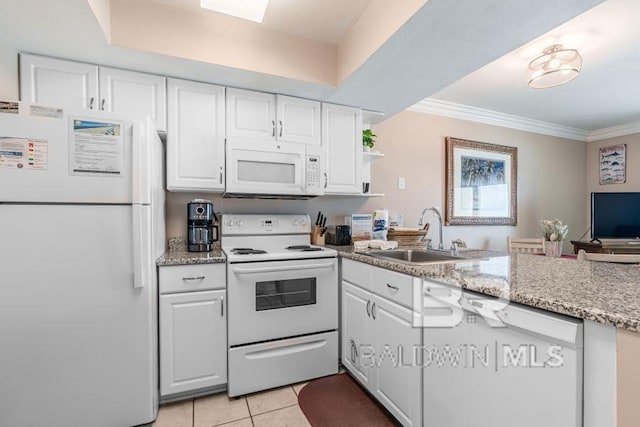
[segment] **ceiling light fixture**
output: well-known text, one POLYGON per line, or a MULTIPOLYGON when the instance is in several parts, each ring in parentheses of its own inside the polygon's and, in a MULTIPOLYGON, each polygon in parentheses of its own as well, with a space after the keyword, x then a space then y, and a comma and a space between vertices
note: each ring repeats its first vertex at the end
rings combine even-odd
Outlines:
POLYGON ((578 76, 582 66, 582 58, 578 51, 574 49, 564 49, 561 44, 555 44, 545 49, 542 55, 532 60, 529 64, 526 75, 529 88, 548 88, 558 86, 570 82, 578 76))
POLYGON ((202 8, 229 15, 256 22, 261 23, 263 20, 269 0, 200 0, 200 6, 202 8))

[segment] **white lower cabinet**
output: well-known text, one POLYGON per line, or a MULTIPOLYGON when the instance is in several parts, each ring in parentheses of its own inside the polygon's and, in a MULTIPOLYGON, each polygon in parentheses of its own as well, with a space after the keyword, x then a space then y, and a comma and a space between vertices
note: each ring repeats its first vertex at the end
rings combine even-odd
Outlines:
MULTIPOLYGON (((342 364, 404 426, 422 426, 422 403, 421 366, 413 360, 422 343, 422 329, 413 326, 413 314, 412 310, 387 298, 375 294, 372 284, 384 269, 368 266, 369 274, 363 274, 363 264, 343 259, 343 277, 358 278, 359 283, 353 284, 342 280, 342 364)), ((414 286, 414 278, 404 275, 398 275, 408 279, 405 286, 414 286)))
POLYGON ((219 278, 218 264, 213 268, 205 268, 213 266, 176 266, 160 268, 159 326, 160 350, 160 396, 166 396, 195 391, 227 384, 227 366, 226 289, 208 290, 199 290, 198 283, 209 283, 212 276, 218 276, 219 280, 215 281, 216 285, 225 284, 224 264, 220 264, 222 274, 219 278), (163 293, 163 289, 176 290, 176 284, 168 281, 175 281, 184 283, 184 290, 198 289, 176 293, 163 293))
POLYGON ((343 280, 342 285, 342 363, 364 385, 368 387, 370 383, 370 370, 371 366, 366 366, 363 354, 367 347, 373 344, 369 341, 370 333, 369 311, 371 304, 372 294, 343 280))

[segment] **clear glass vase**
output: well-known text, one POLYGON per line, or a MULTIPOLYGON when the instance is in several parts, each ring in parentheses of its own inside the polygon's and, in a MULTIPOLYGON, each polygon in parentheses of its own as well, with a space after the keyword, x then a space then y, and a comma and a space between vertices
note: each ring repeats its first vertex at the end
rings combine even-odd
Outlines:
POLYGON ((561 257, 562 253, 562 241, 546 241, 544 242, 545 254, 546 256, 555 257, 561 257))

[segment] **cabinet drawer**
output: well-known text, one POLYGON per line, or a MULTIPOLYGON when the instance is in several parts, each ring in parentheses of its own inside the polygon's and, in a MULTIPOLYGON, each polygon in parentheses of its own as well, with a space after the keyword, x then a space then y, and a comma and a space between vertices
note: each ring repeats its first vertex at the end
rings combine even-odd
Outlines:
POLYGON ((182 292, 199 291, 209 289, 221 289, 226 288, 226 264, 220 263, 218 264, 202 264, 196 265, 164 266, 159 268, 159 288, 160 294, 182 292))
POLYGON ((342 261, 342 279, 367 290, 371 288, 371 271, 373 268, 371 265, 343 258, 342 261))
POLYGON ((380 268, 372 267, 372 291, 382 297, 398 303, 407 307, 412 307, 413 282, 413 278, 410 276, 380 268))

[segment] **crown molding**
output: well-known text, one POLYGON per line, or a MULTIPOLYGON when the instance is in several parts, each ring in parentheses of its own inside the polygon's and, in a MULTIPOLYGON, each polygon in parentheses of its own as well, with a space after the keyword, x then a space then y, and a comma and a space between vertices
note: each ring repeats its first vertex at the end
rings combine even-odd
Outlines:
POLYGON ((408 108, 409 111, 431 114, 482 123, 553 136, 587 142, 589 135, 589 131, 582 129, 559 125, 551 123, 474 107, 464 105, 451 102, 427 98, 408 108))
POLYGON ((640 121, 637 121, 616 126, 605 128, 600 129, 589 132, 588 139, 589 142, 607 139, 615 137, 627 135, 632 134, 640 133, 640 121))

